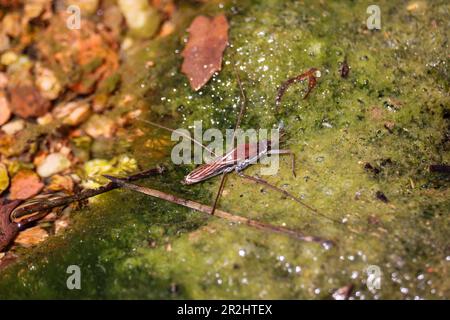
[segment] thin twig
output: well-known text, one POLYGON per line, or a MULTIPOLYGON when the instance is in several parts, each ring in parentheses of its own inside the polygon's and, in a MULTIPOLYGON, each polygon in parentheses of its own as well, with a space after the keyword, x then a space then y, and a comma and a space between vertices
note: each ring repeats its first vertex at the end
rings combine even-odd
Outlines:
MULTIPOLYGON (((314 236, 307 236, 298 231, 261 222, 240 216, 235 215, 216 208, 214 216, 236 223, 248 225, 261 230, 287 235, 294 238, 302 241, 319 243, 326 247, 330 247, 334 244, 333 241, 314 236)), ((117 185, 129 189, 154 197, 168 201, 206 214, 211 216, 212 208, 213 207, 190 200, 185 199, 157 190, 132 184, 123 179, 122 179, 106 175, 104 176, 109 179, 117 185)))
MULTIPOLYGON (((87 189, 80 192, 74 195, 62 197, 56 199, 39 201, 28 205, 24 205, 17 209, 13 211, 11 215, 11 219, 14 220, 18 219, 36 212, 40 212, 47 211, 54 208, 68 205, 68 204, 79 201, 110 191, 119 187, 112 182, 111 182, 106 185, 95 189, 87 189)), ((162 167, 157 167, 124 178, 125 181, 133 181, 145 178, 163 173, 165 169, 162 167)))
MULTIPOLYGON (((0 252, 10 245, 17 235, 19 231, 31 223, 44 217, 52 209, 58 207, 63 207, 71 203, 83 200, 109 191, 120 187, 113 182, 108 183, 108 184, 97 189, 87 189, 71 196, 53 197, 43 200, 35 198, 19 206, 20 201, 5 202, 5 199, 0 199, 0 252)), ((156 167, 124 178, 125 181, 133 181, 163 173, 165 169, 162 167, 156 167)))

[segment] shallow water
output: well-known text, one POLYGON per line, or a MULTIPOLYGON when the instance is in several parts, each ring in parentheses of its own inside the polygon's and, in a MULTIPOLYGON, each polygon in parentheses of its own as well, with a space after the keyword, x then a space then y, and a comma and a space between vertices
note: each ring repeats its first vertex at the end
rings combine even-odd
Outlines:
MULTIPOLYGON (((351 297, 355 299, 400 298, 450 298, 449 178, 428 172, 428 165, 435 163, 450 163, 448 37, 450 6, 446 1, 421 2, 413 12, 407 9, 411 2, 378 1, 382 14, 382 31, 366 31, 365 26, 367 4, 351 1, 324 3, 317 1, 242 1, 218 3, 214 1, 205 7, 186 8, 178 23, 185 27, 198 12, 209 14, 226 12, 230 25, 230 46, 225 53, 223 70, 199 92, 194 93, 179 70, 185 33, 143 44, 130 55, 122 71, 125 83, 117 100, 127 93, 139 98, 135 104, 117 107, 110 116, 137 107, 148 111, 144 116, 171 126, 188 128, 197 120, 203 120, 204 128, 216 127, 222 130, 233 127, 238 112, 239 92, 232 66, 234 60, 247 94, 247 109, 242 128, 271 128, 283 119, 288 135, 285 145, 295 152, 297 159, 297 179, 291 176, 289 158, 282 157, 280 171, 266 180, 302 198, 307 203, 332 219, 345 221, 345 225, 334 223, 265 188, 251 184, 234 175, 229 176, 219 207, 224 210, 262 221, 298 229, 305 233, 335 240, 337 245, 329 249, 227 222, 129 191, 114 191, 93 199, 88 207, 73 213, 70 230, 31 249, 23 249, 20 261, 4 270, 0 276, 0 298, 223 298, 328 299, 336 289, 352 283, 355 287, 351 297), (296 85, 287 90, 279 115, 274 114, 275 89, 283 81, 312 67, 320 68, 322 75, 317 86, 306 100, 301 99, 305 85, 296 85), (66 289, 67 265, 79 265, 82 271, 82 290, 66 289), (381 273, 380 289, 368 290, 366 269, 371 265, 379 266, 381 273), (347 79, 340 78, 339 67, 346 56, 351 69, 347 79), (151 71, 141 67, 148 59, 156 62, 151 71), (388 198, 388 203, 379 200, 376 195, 379 190, 388 198), (387 121, 395 123, 392 133, 384 127, 387 121)), ((170 162, 170 135, 139 122, 112 143, 98 142, 94 157, 108 157, 129 152, 143 169, 164 162, 169 168, 167 175, 140 183, 210 204, 218 187, 218 178, 193 186, 182 186, 178 181, 195 166, 173 166, 170 162), (143 136, 134 135, 136 127, 145 132, 143 136)), ((247 174, 258 174, 260 167, 256 165, 246 170, 247 174)))

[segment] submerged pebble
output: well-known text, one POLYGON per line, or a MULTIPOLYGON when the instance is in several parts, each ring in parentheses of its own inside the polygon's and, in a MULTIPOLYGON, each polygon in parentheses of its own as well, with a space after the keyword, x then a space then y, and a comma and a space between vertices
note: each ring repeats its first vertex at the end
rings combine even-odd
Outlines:
POLYGON ((21 119, 17 119, 9 122, 5 124, 1 127, 2 131, 9 135, 13 135, 18 132, 24 129, 25 127, 25 121, 21 119))
POLYGON ((37 172, 41 177, 46 178, 51 176, 62 171, 63 171, 71 166, 71 162, 67 158, 66 156, 61 153, 55 153, 48 155, 38 167, 37 172))
POLYGON ((55 107, 52 113, 58 119, 62 119, 64 124, 72 126, 77 126, 84 122, 90 115, 91 111, 91 107, 87 101, 75 101, 64 104, 55 107))
POLYGON ((56 99, 59 95, 62 89, 62 86, 53 71, 40 65, 41 64, 36 64, 35 68, 35 72, 36 78, 35 83, 37 87, 40 91, 43 97, 52 100, 56 99))

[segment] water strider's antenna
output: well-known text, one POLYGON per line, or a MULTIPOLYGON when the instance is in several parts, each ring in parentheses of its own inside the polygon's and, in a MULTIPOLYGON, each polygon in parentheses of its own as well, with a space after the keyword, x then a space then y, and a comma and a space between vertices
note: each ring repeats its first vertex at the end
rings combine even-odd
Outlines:
POLYGON ((174 132, 190 140, 196 144, 200 146, 206 150, 211 154, 217 157, 217 155, 211 150, 207 147, 202 144, 198 141, 188 135, 183 133, 183 132, 158 124, 151 121, 147 120, 137 117, 136 119, 140 121, 144 122, 156 127, 166 130, 170 132, 174 132))

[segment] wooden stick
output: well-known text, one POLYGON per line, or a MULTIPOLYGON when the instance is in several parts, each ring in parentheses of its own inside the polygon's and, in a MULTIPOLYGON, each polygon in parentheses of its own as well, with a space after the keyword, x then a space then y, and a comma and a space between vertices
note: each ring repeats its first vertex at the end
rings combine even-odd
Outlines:
MULTIPOLYGON (((26 202, 19 207, 20 201, 7 202, 4 198, 0 199, 0 252, 5 249, 10 245, 21 229, 25 227, 30 223, 43 217, 53 208, 65 206, 73 202, 80 201, 109 191, 120 187, 113 182, 108 183, 108 184, 97 189, 86 189, 75 195, 42 200, 31 199, 30 205, 26 202)), ((125 181, 133 181, 155 175, 161 174, 166 170, 162 167, 156 167, 124 178, 125 181)))
MULTIPOLYGON (((262 230, 286 235, 302 241, 319 243, 328 248, 329 247, 334 245, 333 241, 314 236, 307 236, 298 231, 261 222, 240 216, 235 215, 216 208, 214 216, 236 223, 244 224, 262 230)), ((213 207, 193 201, 185 199, 153 189, 136 185, 128 182, 126 180, 106 175, 104 176, 109 179, 117 185, 132 190, 154 197, 168 201, 206 214, 211 215, 213 207)))
MULTIPOLYGON (((61 197, 56 199, 39 201, 28 205, 25 204, 13 211, 11 215, 11 219, 14 220, 18 219, 36 212, 40 212, 47 211, 54 208, 67 205, 73 202, 79 201, 107 192, 120 187, 111 182, 106 185, 96 189, 87 189, 80 192, 74 195, 70 196, 61 197)), ((165 168, 161 167, 156 167, 124 178, 125 181, 133 181, 164 173, 165 168)), ((22 225, 27 223, 21 222, 22 225)))

